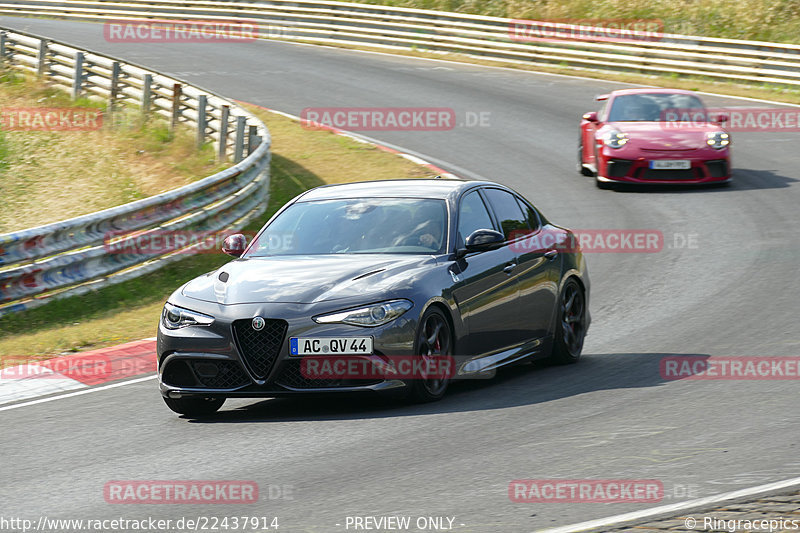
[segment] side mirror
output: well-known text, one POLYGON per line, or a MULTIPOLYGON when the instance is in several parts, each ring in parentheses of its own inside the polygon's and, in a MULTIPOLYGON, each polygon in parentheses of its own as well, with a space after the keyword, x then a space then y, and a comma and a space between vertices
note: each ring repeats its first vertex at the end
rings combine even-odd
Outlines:
POLYGON ((715 118, 715 122, 722 124, 726 123, 729 119, 728 115, 724 113, 719 113, 715 118))
POLYGON ((598 119, 597 112, 592 111, 594 112, 589 112, 585 113, 582 117, 584 121, 585 120, 589 122, 598 122, 598 119))
POLYGON ((247 245, 247 238, 242 234, 234 234, 228 236, 223 240, 222 247, 223 253, 235 257, 241 257, 247 245))
POLYGON ((505 240, 504 235, 494 230, 486 229, 477 229, 467 237, 465 241, 465 247, 467 252, 482 252, 501 247, 505 240))

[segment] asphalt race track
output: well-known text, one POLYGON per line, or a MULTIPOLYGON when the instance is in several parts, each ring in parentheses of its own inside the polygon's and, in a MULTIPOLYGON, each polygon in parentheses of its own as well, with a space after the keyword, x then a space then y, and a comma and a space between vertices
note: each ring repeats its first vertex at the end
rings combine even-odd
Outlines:
MULTIPOLYGON (((219 416, 201 422, 178 418, 164 406, 153 380, 0 412, 2 459, 0 493, 3 516, 92 519, 237 515, 279 517, 281 532, 344 532, 347 516, 453 516, 455 532, 526 532, 647 508, 654 504, 514 503, 508 497, 509 482, 516 479, 656 479, 664 482, 664 504, 800 476, 800 388, 797 380, 727 381, 662 380, 659 359, 669 355, 738 356, 800 356, 797 265, 800 258, 800 159, 797 133, 734 133, 734 184, 725 189, 602 191, 574 170, 579 116, 596 108, 593 97, 623 84, 275 42, 176 44, 107 44, 100 24, 0 17, 0 25, 43 35, 137 62, 231 97, 297 115, 305 107, 452 107, 460 123, 485 112, 490 125, 426 132, 365 132, 372 137, 419 155, 463 177, 482 177, 508 184, 532 200, 552 221, 577 229, 655 229, 664 233, 664 249, 657 253, 588 253, 593 321, 580 364, 569 367, 535 366, 501 374, 495 381, 457 384, 441 403, 417 406, 359 400, 228 401, 219 416), (261 501, 252 505, 110 505, 103 498, 103 486, 110 480, 187 480, 255 480, 261 488, 261 501)), ((742 100, 705 96, 708 106, 763 106, 742 100)))

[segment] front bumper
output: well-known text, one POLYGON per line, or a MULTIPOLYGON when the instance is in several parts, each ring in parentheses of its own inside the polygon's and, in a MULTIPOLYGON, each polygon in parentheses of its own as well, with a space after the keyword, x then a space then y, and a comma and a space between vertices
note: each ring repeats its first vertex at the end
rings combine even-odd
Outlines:
POLYGON ((597 176, 598 181, 607 182, 649 184, 690 184, 723 183, 731 179, 730 157, 724 153, 714 154, 710 157, 686 156, 681 154, 657 152, 634 158, 621 158, 615 154, 605 155, 601 160, 601 164, 597 176), (649 168, 649 161, 662 159, 672 159, 689 160, 692 166, 688 169, 674 170, 658 170, 649 168))
POLYGON ((399 380, 365 379, 308 379, 301 371, 301 357, 289 355, 289 338, 298 336, 343 338, 357 336, 373 336, 374 354, 364 358, 412 354, 417 312, 414 308, 392 322, 376 328, 365 328, 341 324, 318 324, 309 317, 318 314, 319 309, 300 304, 247 304, 224 306, 202 302, 172 302, 214 316, 215 320, 211 326, 191 326, 171 331, 159 323, 157 348, 159 387, 163 396, 173 398, 198 396, 205 397, 271 397, 316 394, 399 391, 406 387, 406 383, 399 380), (266 318, 267 326, 258 334, 248 329, 254 315, 266 318))

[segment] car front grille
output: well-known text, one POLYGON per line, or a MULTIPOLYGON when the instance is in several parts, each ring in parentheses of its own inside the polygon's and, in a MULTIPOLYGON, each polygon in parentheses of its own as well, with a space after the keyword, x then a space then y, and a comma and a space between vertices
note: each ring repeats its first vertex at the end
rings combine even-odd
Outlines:
POLYGON ((287 321, 272 319, 266 319, 264 328, 260 330, 253 329, 251 319, 235 320, 233 324, 234 337, 239 351, 246 365, 255 377, 259 379, 265 379, 269 374, 280 352, 288 327, 287 321))
POLYGON ((233 361, 207 360, 193 360, 191 363, 193 370, 198 380, 203 386, 214 389, 233 389, 244 385, 250 382, 244 371, 239 364, 233 361))
POLYGON ((301 359, 291 359, 284 362, 284 366, 276 380, 277 384, 296 389, 331 388, 338 388, 364 386, 376 384, 384 381, 380 379, 310 379, 303 376, 301 369, 301 359))

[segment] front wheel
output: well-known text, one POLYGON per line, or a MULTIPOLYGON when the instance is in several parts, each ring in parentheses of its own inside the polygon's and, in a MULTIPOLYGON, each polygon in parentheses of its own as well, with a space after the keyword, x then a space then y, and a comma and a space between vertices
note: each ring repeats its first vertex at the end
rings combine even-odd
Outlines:
POLYGON ((171 398, 163 397, 164 401, 169 408, 176 413, 190 417, 200 417, 210 415, 218 411, 225 402, 225 398, 171 398))
POLYGON ((585 167, 583 163, 583 141, 582 134, 579 138, 578 145, 577 160, 576 169, 581 175, 589 177, 593 176, 594 174, 591 170, 585 167))
POLYGON ((597 188, 604 190, 608 190, 613 188, 613 183, 611 182, 602 181, 596 177, 595 182, 597 188))
POLYGON ((582 287, 574 278, 570 278, 562 290, 559 302, 558 321, 555 334, 554 343, 551 359, 555 362, 561 364, 576 363, 580 357, 586 333, 586 301, 582 287))
MULTIPOLYGON (((452 355, 452 336, 449 323, 443 312, 433 306, 425 312, 420 322, 415 342, 416 353, 424 360, 433 362, 433 367, 438 368, 437 362, 441 362, 441 358, 452 355)), ((437 401, 444 396, 451 378, 438 373, 432 376, 417 376, 412 385, 410 395, 411 399, 418 402, 426 402, 437 401)))

